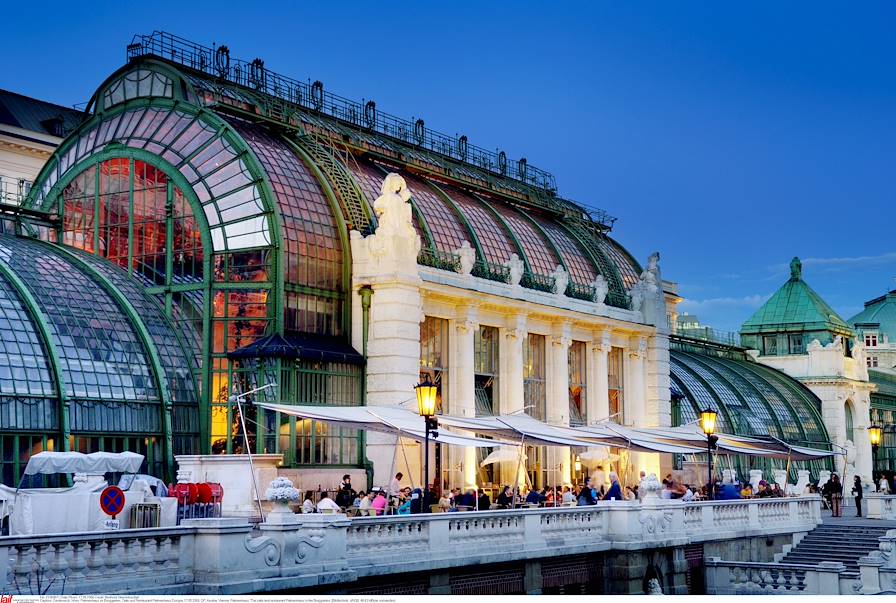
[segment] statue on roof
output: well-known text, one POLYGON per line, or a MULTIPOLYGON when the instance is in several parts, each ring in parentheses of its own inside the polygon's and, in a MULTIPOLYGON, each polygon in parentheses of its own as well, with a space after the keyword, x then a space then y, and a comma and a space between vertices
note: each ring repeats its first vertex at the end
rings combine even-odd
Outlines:
POLYGON ((791 280, 801 280, 801 269, 802 265, 800 260, 798 257, 794 257, 791 261, 790 264, 791 280))
POLYGON ((377 226, 373 234, 363 237, 357 230, 351 233, 352 254, 371 274, 398 273, 417 274, 417 257, 421 247, 421 242, 412 220, 411 194, 404 179, 398 173, 390 173, 385 178, 381 187, 381 194, 372 204, 377 217, 377 226))

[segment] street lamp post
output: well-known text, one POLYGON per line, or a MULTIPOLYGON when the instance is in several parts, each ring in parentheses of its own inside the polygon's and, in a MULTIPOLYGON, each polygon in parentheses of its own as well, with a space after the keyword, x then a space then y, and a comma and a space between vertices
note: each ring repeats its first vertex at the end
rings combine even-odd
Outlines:
POLYGON ((439 436, 437 430, 438 424, 435 415, 437 391, 437 386, 431 382, 428 373, 422 382, 414 386, 418 405, 418 412, 425 420, 424 470, 424 492, 421 507, 424 512, 429 510, 429 444, 430 432, 435 439, 439 436))
POLYGON ((716 445, 718 438, 715 434, 717 418, 717 412, 711 409, 707 408, 700 413, 700 425, 703 432, 707 437, 708 473, 707 495, 710 500, 714 499, 712 460, 712 452, 716 445))
POLYGON ((874 472, 874 467, 878 450, 882 439, 882 427, 875 425, 868 426, 868 434, 872 449, 872 475, 874 472))

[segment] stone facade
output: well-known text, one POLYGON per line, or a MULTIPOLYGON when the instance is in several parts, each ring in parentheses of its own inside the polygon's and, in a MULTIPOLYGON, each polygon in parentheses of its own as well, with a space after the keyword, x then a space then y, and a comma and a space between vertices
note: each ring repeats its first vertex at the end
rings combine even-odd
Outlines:
MULTIPOLYGON (((481 324, 499 329, 498 412, 503 414, 524 411, 523 347, 530 332, 545 336, 546 422, 561 425, 570 424, 568 350, 574 341, 585 343, 587 386, 584 413, 589 423, 610 419, 608 388, 608 355, 613 348, 622 348, 624 383, 623 421, 630 426, 657 426, 670 424, 669 352, 666 298, 659 284, 658 254, 651 258, 636 287, 638 294, 631 310, 616 308, 597 301, 586 301, 521 287, 513 282, 503 283, 474 277, 462 264, 457 273, 416 264, 421 242, 413 226, 402 177, 394 173, 387 177, 375 205, 379 221, 378 229, 367 237, 351 232, 353 289, 372 288, 369 332, 367 340, 367 404, 372 405, 415 405, 413 388, 420 376, 420 323, 426 316, 447 319, 449 356, 446 379, 447 400, 443 400, 449 414, 475 417, 474 335, 481 324)), ((373 464, 375 485, 387 483, 393 470, 404 468, 419 476, 422 449, 409 441, 395 462, 395 438, 371 433, 367 437, 367 455, 373 464)), ((445 450, 452 485, 460 486, 477 484, 475 450, 445 450)), ((551 483, 570 483, 573 463, 569 449, 546 450, 542 467, 551 483)), ((641 469, 660 472, 660 455, 641 455, 625 468, 632 478, 641 469)), ((356 325, 360 327, 361 297, 354 297, 356 325)), ((362 328, 356 328, 354 345, 359 349, 363 346, 362 328)), ((513 472, 501 477, 512 482, 513 472)))

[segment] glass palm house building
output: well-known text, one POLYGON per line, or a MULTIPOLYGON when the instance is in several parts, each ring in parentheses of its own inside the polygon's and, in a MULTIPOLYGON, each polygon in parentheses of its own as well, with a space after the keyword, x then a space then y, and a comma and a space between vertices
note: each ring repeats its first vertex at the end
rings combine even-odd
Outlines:
MULTIPOLYGON (((579 309, 566 340, 532 326, 524 341, 524 395, 533 415, 550 420, 552 404, 568 424, 597 420, 587 405, 588 390, 605 389, 611 412, 621 420, 639 392, 648 399, 648 424, 690 423, 707 404, 720 410, 723 428, 733 433, 766 434, 817 447, 828 441, 817 398, 797 381, 752 362, 736 348, 708 348, 641 325, 632 311, 632 292, 644 270, 610 235, 613 218, 558 197, 553 176, 529 164, 428 129, 422 120, 406 121, 381 112, 373 101, 358 104, 325 91, 322 82, 309 83, 278 76, 260 62, 234 60, 226 47, 203 47, 157 31, 128 45, 128 62, 102 82, 89 102, 87 119, 64 141, 43 168, 23 208, 0 216, 0 441, 3 483, 15 484, 29 456, 40 450, 136 451, 147 455, 147 471, 172 479, 175 454, 241 453, 244 440, 230 396, 272 381, 279 386, 256 394, 272 402, 362 406, 372 375, 365 375, 366 345, 353 347, 352 263, 349 231, 370 234, 378 225, 372 206, 387 172, 400 172, 409 186, 415 228, 423 245, 418 260, 421 270, 455 271, 465 242, 475 250, 475 283, 507 283, 512 255, 523 261, 522 287, 530 298, 554 290, 558 265, 568 276, 561 303, 579 309), (591 312, 611 325, 605 376, 591 368, 592 343, 584 334, 591 312), (558 343, 566 345, 568 374, 559 396, 545 354, 555 354, 558 343), (597 304, 594 282, 600 275, 608 287, 605 304, 597 304), (637 358, 639 338, 647 340, 647 354, 637 358)), ((253 451, 283 453, 285 467, 369 468, 364 435, 247 407, 248 440, 253 451)), ((474 336, 476 415, 502 411, 499 329, 481 318, 474 336)), ((449 370, 448 318, 423 308, 420 372, 434 375, 449 370)), ((451 406, 447 382, 440 393, 444 411, 451 406)))

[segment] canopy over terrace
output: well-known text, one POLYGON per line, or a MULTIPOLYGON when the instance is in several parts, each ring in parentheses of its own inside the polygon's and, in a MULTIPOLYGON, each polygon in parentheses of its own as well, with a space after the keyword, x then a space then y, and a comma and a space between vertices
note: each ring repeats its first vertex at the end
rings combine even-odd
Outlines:
MULTIPOLYGON (((324 422, 344 427, 398 435, 422 442, 425 438, 425 430, 419 415, 401 408, 391 407, 331 407, 300 405, 285 405, 258 401, 254 404, 260 407, 290 416, 324 422)), ((437 442, 461 446, 494 447, 506 444, 492 440, 471 437, 440 431, 437 442)))
MULTIPOLYGON (((834 456, 837 452, 792 445, 782 440, 773 437, 763 438, 737 436, 726 434, 716 434, 719 438, 717 445, 719 451, 734 454, 739 454, 797 461, 806 460, 814 460, 834 456)), ((637 437, 643 435, 660 442, 667 442, 674 445, 686 444, 697 445, 706 441, 706 437, 695 424, 672 428, 632 429, 613 425, 614 429, 623 429, 637 437)))

